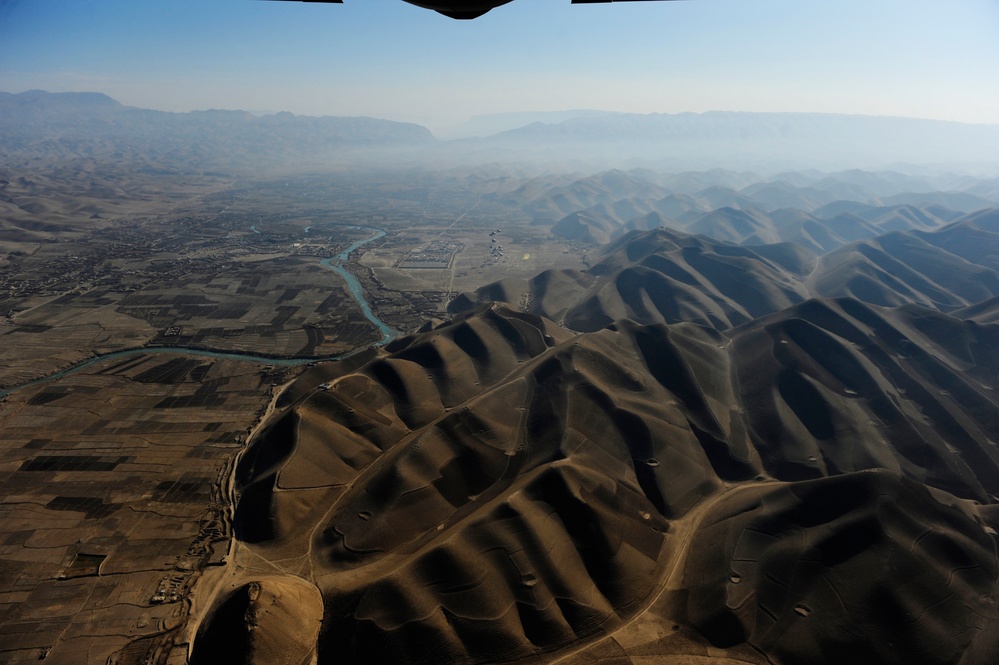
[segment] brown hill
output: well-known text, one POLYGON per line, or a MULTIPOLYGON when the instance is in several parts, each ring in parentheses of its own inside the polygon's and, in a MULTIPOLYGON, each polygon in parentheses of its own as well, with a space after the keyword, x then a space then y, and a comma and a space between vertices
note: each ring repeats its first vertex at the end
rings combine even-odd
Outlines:
POLYGON ((686 215, 708 212, 709 210, 706 204, 688 195, 682 194, 672 194, 656 202, 655 209, 667 217, 679 220, 683 220, 686 215))
POLYGON ((712 186, 699 191, 693 196, 705 204, 712 210, 728 207, 737 210, 748 208, 761 209, 765 206, 746 195, 727 187, 721 186, 712 186))
MULTIPOLYGON (((646 393, 633 369, 634 351, 605 347, 598 339, 574 341, 567 332, 541 320, 495 306, 426 333, 398 341, 386 353, 356 371, 340 375, 332 365, 325 390, 314 390, 287 410, 245 456, 238 473, 242 487, 236 522, 239 537, 268 559, 309 556, 313 581, 323 594, 328 615, 317 647, 321 660, 334 657, 339 662, 487 662, 545 653, 597 632, 635 612, 665 564, 660 558, 668 513, 685 511, 716 486, 710 476, 660 488, 652 458, 673 459, 659 432, 680 427, 658 408, 661 389, 646 393), (585 435, 594 427, 603 433, 598 440, 585 435)), ((219 636, 214 618, 202 630, 219 636)))
POLYGON ((747 641, 772 662, 829 665, 845 663, 951 663, 970 665, 993 662, 999 655, 994 631, 999 627, 994 604, 997 571, 995 552, 996 511, 956 501, 887 471, 846 475, 732 494, 711 507, 689 547, 700 556, 688 557, 683 581, 688 593, 684 616, 715 647, 730 647, 747 641))
POLYGON ((812 214, 797 207, 773 208, 748 201, 720 206, 672 195, 659 201, 644 199, 622 199, 611 204, 603 203, 569 213, 551 227, 554 235, 568 239, 599 246, 632 230, 655 228, 646 218, 651 214, 656 214, 660 225, 726 242, 748 245, 782 242, 794 242, 818 253, 828 252, 855 241, 872 238, 893 231, 934 231, 962 217, 962 213, 933 204, 914 206, 830 205, 812 214))
POLYGON ((732 332, 742 404, 746 411, 754 446, 769 472, 780 478, 799 479, 848 472, 874 467, 892 469, 927 484, 987 503, 999 491, 999 452, 990 442, 997 424, 996 397, 992 389, 999 360, 989 349, 999 341, 997 328, 964 321, 915 306, 883 310, 848 298, 834 301, 811 300, 732 332))
POLYGON ((972 320, 984 324, 999 323, 999 296, 980 302, 970 306, 956 310, 950 313, 955 317, 968 320, 972 320))
MULTIPOLYGON (((321 592, 325 614, 312 649, 321 662, 474 663, 555 657, 568 647, 583 647, 562 662, 689 662, 708 654, 718 662, 884 662, 987 663, 997 654, 995 496, 999 490, 999 403, 993 388, 999 330, 916 307, 885 309, 847 300, 806 302, 724 334, 691 324, 641 325, 625 320, 591 334, 574 335, 542 319, 491 304, 424 333, 398 340, 366 361, 317 367, 298 382, 264 434, 255 440, 239 464, 236 529, 247 554, 230 575, 232 589, 267 589, 284 604, 314 606, 302 582, 321 592), (292 578, 282 586, 275 568, 292 578)), ((279 632, 292 608, 264 611, 239 592, 220 598, 194 644, 195 661, 213 640, 239 644, 279 632)))
MULTIPOLYGON (((816 259, 815 254, 792 243, 747 246, 715 241, 662 228, 646 232, 633 232, 605 246, 593 267, 586 271, 545 271, 532 279, 503 279, 455 299, 448 305, 452 312, 466 311, 483 302, 504 302, 523 305, 527 311, 547 317, 578 331, 594 331, 625 317, 643 323, 689 321, 723 330, 812 297, 854 297, 865 302, 887 306, 916 303, 942 311, 953 310, 999 295, 999 218, 995 211, 982 211, 934 232, 897 232, 845 245, 816 259)), ((824 239, 817 226, 810 237, 817 245, 824 239)))
POLYGON ((891 231, 934 230, 973 212, 994 207, 995 201, 970 192, 988 181, 964 177, 916 177, 898 173, 853 171, 827 175, 819 172, 786 172, 764 180, 759 175, 712 172, 666 176, 637 171, 612 171, 566 183, 552 178, 532 180, 503 199, 509 204, 521 205, 541 222, 563 220, 552 229, 557 236, 597 245, 633 229, 646 228, 639 218, 655 211, 663 214, 665 226, 739 244, 793 241, 821 253, 854 241, 874 237, 891 231), (656 200, 655 195, 663 185, 674 193, 656 200))
POLYGON ((685 230, 690 233, 706 236, 715 240, 740 244, 767 244, 781 241, 772 222, 766 214, 752 206, 737 208, 725 206, 699 216, 686 225, 685 230))
POLYGON ((851 244, 822 256, 811 283, 812 293, 826 297, 849 295, 874 304, 891 305, 918 303, 945 311, 972 304, 999 294, 999 234, 991 230, 989 225, 996 215, 992 212, 957 222, 934 233, 895 232, 873 239, 851 244))
POLYGON ((814 266, 815 256, 792 245, 742 247, 663 229, 646 232, 635 232, 607 246, 600 261, 586 272, 547 271, 530 280, 517 279, 503 280, 457 298, 449 305, 453 312, 468 310, 479 302, 530 302, 529 311, 552 319, 579 331, 595 331, 617 319, 629 318, 642 323, 690 321, 722 329, 743 323, 757 316, 776 311, 808 297, 802 281, 814 266))
POLYGON ((602 245, 608 242, 616 231, 621 228, 621 223, 615 220, 613 216, 601 211, 585 211, 573 212, 559 220, 552 228, 552 232, 557 236, 565 239, 593 245, 602 245))
MULTIPOLYGON (((505 201, 518 203, 524 211, 539 220, 558 220, 569 214, 602 205, 612 205, 618 202, 634 199, 640 201, 654 201, 666 197, 670 192, 636 173, 612 170, 567 182, 562 178, 551 183, 543 182, 530 183, 504 197, 505 201)), ((634 203, 641 208, 649 204, 634 203)), ((647 212, 653 208, 649 207, 640 211, 647 212)))
POLYGON ((747 187, 740 191, 741 195, 746 196, 760 205, 765 206, 769 209, 794 208, 810 212, 821 206, 829 203, 834 199, 834 195, 830 192, 808 187, 797 186, 781 180, 762 183, 756 183, 747 187))
POLYGON ((814 266, 814 256, 790 246, 779 245, 749 248, 721 243, 664 229, 632 233, 606 247, 599 262, 586 272, 547 271, 530 280, 510 279, 483 287, 475 293, 460 296, 451 303, 452 312, 472 308, 476 302, 499 301, 512 303, 529 302, 531 312, 551 318, 576 330, 595 331, 617 319, 628 318, 644 323, 692 321, 722 329, 748 321, 755 316, 776 311, 808 296, 801 282, 814 266))

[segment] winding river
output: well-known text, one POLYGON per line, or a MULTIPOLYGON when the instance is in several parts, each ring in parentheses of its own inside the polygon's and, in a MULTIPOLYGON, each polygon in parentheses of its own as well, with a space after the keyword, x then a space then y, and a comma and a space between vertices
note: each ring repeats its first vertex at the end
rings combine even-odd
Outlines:
MULTIPOLYGON (((314 362, 339 360, 361 352, 363 348, 329 356, 289 357, 273 357, 233 352, 215 351, 178 346, 174 347, 142 347, 95 356, 70 367, 33 380, 9 387, 0 389, 0 398, 18 390, 65 377, 106 361, 145 354, 170 354, 207 357, 278 366, 302 366, 314 362)), ((350 254, 362 246, 386 235, 386 230, 360 226, 344 226, 340 228, 372 231, 371 235, 355 242, 334 257, 323 260, 321 264, 335 273, 343 279, 351 296, 357 303, 366 317, 378 330, 382 337, 374 346, 381 346, 392 340, 398 333, 378 318, 373 312, 356 277, 345 268, 350 254)), ((261 233, 254 226, 250 229, 255 233, 261 233)))
POLYGON ((358 248, 366 244, 385 236, 387 232, 381 229, 374 229, 367 227, 349 226, 345 228, 357 230, 370 230, 374 232, 371 236, 355 242, 334 257, 323 260, 321 264, 335 272, 344 280, 351 295, 358 304, 367 319, 378 328, 382 335, 379 345, 385 344, 396 336, 397 332, 389 327, 385 323, 375 316, 364 295, 361 285, 355 276, 344 267, 348 260, 350 254, 358 248))

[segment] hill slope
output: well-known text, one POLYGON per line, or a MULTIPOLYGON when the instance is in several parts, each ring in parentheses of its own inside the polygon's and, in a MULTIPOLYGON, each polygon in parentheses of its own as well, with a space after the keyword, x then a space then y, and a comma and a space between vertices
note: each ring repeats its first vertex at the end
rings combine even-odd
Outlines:
POLYGON ((546 271, 530 279, 506 279, 460 296, 448 305, 452 312, 464 311, 482 302, 528 303, 527 311, 548 317, 580 332, 595 331, 622 317, 644 323, 693 321, 722 330, 777 311, 808 298, 850 296, 866 302, 887 306, 917 303, 945 312, 999 295, 999 224, 994 210, 970 215, 934 232, 895 232, 846 245, 819 257, 795 244, 736 245, 664 229, 631 233, 604 247, 595 265, 587 271, 546 271))
MULTIPOLYGON (((690 323, 642 325, 624 319, 596 333, 574 335, 546 321, 499 305, 484 306, 429 331, 395 341, 364 364, 317 366, 290 388, 269 429, 254 442, 240 463, 236 533, 254 559, 281 565, 294 580, 308 579, 323 596, 324 623, 313 646, 321 662, 492 662, 532 658, 591 643, 567 662, 702 653, 708 643, 715 658, 742 656, 749 647, 782 663, 833 662, 860 657, 875 662, 909 663, 917 650, 925 663, 974 662, 997 651, 995 610, 987 600, 996 590, 995 496, 999 491, 999 401, 993 388, 999 330, 913 306, 887 309, 844 300, 807 301, 723 334, 690 323)), ((246 624, 223 602, 200 628, 201 639, 245 640, 246 624)), ((262 573, 250 567, 231 571, 231 588, 250 588, 262 573)), ((267 630, 268 614, 253 607, 253 635, 267 630)))

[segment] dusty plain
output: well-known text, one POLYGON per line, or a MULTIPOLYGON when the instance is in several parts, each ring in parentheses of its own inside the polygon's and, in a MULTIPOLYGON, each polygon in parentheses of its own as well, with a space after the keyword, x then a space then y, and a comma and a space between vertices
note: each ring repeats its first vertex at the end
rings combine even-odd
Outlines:
POLYGON ((0 376, 0 386, 13 387, 96 356, 142 346, 175 346, 279 357, 330 357, 377 342, 381 337, 346 291, 343 280, 321 263, 382 228, 388 235, 355 251, 350 267, 387 325, 400 331, 416 330, 426 319, 442 315, 451 297, 490 281, 551 265, 582 268, 581 249, 560 241, 541 247, 548 230, 529 227, 530 219, 501 206, 477 203, 477 197, 462 191, 460 181, 414 173, 366 177, 337 174, 272 180, 239 186, 209 178, 213 193, 199 193, 210 185, 187 184, 187 189, 157 203, 145 198, 129 208, 162 209, 160 214, 122 215, 63 226, 53 225, 32 243, 0 239, 8 264, 0 276, 0 376), (445 236, 455 249, 445 254, 448 268, 398 268, 398 264, 445 236))
POLYGON ((190 592, 202 570, 224 563, 230 547, 230 498, 225 494, 234 456, 268 403, 272 383, 284 381, 284 375, 243 363, 170 354, 139 353, 97 364, 65 378, 8 394, 0 404, 0 483, 5 491, 0 506, 0 640, 3 662, 185 662, 184 628, 190 607, 190 592))

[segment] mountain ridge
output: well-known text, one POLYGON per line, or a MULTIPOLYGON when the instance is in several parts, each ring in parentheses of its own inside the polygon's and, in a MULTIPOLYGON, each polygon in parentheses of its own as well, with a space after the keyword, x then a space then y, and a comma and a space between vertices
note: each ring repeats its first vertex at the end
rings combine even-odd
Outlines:
POLYGON ((484 302, 528 303, 527 310, 582 332, 595 332, 617 319, 630 318, 642 324, 694 322, 723 331, 813 297, 854 297, 861 301, 887 307, 914 302, 939 311, 955 310, 999 295, 999 254, 991 249, 999 245, 996 209, 968 215, 936 231, 896 231, 846 244, 821 255, 794 243, 737 244, 664 227, 647 231, 633 231, 604 246, 589 269, 582 271, 545 271, 531 278, 507 278, 459 296, 448 305, 452 314, 468 310, 484 302))
MULTIPOLYGON (((13 147, 26 148, 25 138, 40 139, 38 132, 25 134, 24 129, 44 129, 44 119, 58 120, 64 130, 73 128, 55 109, 77 103, 77 111, 90 113, 89 131, 104 131, 103 137, 121 136, 108 129, 108 112, 146 132, 183 118, 184 130, 191 131, 217 151, 237 140, 246 141, 246 136, 228 127, 228 135, 212 136, 194 120, 239 121, 252 128, 271 129, 296 125, 323 132, 311 142, 300 134, 291 133, 292 149, 280 150, 281 142, 264 140, 264 149, 254 153, 243 146, 230 160, 266 157, 267 152, 275 153, 274 165, 289 160, 296 149, 300 159, 330 159, 322 151, 349 145, 438 148, 433 155, 464 162, 488 149, 508 160, 603 159, 617 154, 617 161, 652 160, 704 168, 727 164, 783 165, 798 168, 854 164, 883 165, 907 162, 919 164, 995 164, 994 154, 999 153, 999 125, 983 125, 908 118, 811 113, 770 113, 713 111, 702 113, 615 113, 571 118, 557 124, 536 123, 485 137, 440 141, 421 125, 358 117, 292 115, 284 112, 259 117, 244 111, 197 111, 180 114, 123 106, 102 93, 53 93, 31 91, 20 93, 0 93, 0 109, 4 116, 0 131, 8 155, 13 147), (29 118, 15 115, 28 104, 34 112, 29 118), (628 146, 627 150, 606 148, 610 142, 628 146)), ((210 161, 210 151, 180 153, 179 159, 210 161)), ((89 118, 75 117, 77 128, 89 118)))
POLYGON ((312 164, 332 164, 348 155, 357 158, 359 149, 372 150, 383 148, 410 150, 436 143, 431 133, 423 126, 364 117, 308 117, 282 113, 259 117, 244 111, 210 110, 177 113, 127 107, 100 93, 30 93, 0 95, 0 154, 9 160, 36 164, 65 163, 66 159, 119 166, 131 165, 194 171, 212 168, 236 172, 312 164))
MULTIPOLYGON (((576 335, 545 319, 488 303, 415 335, 399 339, 358 367, 319 366, 298 381, 281 410, 240 462, 237 536, 268 559, 308 558, 326 610, 316 641, 295 645, 339 662, 473 663, 558 658, 563 648, 571 665, 618 658, 697 654, 736 659, 746 646, 782 663, 841 663, 844 657, 876 652, 878 663, 924 662, 973 664, 999 648, 989 628, 999 625, 987 599, 995 590, 994 535, 999 516, 992 503, 999 488, 999 455, 990 441, 996 435, 995 358, 987 352, 999 341, 999 330, 916 306, 882 308, 844 298, 807 300, 724 333, 689 323, 645 325, 623 318, 595 332, 576 335), (908 636, 912 644, 897 648, 870 645, 875 634, 884 641, 908 636), (871 606, 887 586, 896 600, 871 606)), ((226 600, 198 628, 192 664, 215 643, 241 643, 244 629, 226 600)), ((251 642, 278 630, 284 619, 253 603, 251 642)), ((281 582, 234 577, 232 594, 281 582)))

